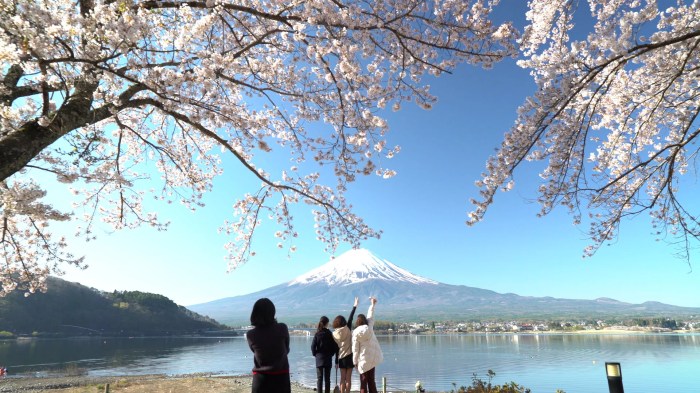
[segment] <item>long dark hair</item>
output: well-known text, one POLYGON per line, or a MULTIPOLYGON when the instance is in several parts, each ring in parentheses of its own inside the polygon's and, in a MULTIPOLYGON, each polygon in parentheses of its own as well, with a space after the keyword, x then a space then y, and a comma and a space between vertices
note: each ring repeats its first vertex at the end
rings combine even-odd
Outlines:
POLYGON ((344 316, 340 315, 339 315, 334 318, 332 325, 333 328, 336 329, 343 327, 347 325, 347 322, 344 316))
POLYGON ((356 322, 355 327, 358 327, 363 325, 367 325, 368 323, 366 316, 363 314, 358 314, 356 322))
POLYGON ((250 320, 252 325, 256 327, 261 327, 271 325, 276 323, 275 315, 276 311, 275 307, 272 301, 267 298, 261 298, 255 302, 251 313, 250 320))
POLYGON ((328 324, 329 320, 327 316, 322 316, 319 321, 319 322, 317 326, 317 332, 318 332, 322 331, 327 324, 328 324))

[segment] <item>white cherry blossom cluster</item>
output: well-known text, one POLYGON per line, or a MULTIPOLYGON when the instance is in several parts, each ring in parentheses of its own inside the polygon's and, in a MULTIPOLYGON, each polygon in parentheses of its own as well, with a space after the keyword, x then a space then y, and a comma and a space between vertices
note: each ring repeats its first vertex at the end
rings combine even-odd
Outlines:
MULTIPOLYGON (((41 288, 43 277, 55 268, 52 260, 31 251, 37 236, 42 237, 55 260, 73 260, 59 253, 65 243, 46 236, 45 230, 17 229, 39 220, 22 209, 8 207, 31 203, 6 190, 23 189, 35 170, 51 173, 70 186, 76 196, 74 219, 84 220, 78 234, 93 240, 95 219, 118 229, 149 225, 162 229, 168 228, 147 199, 180 204, 194 210, 202 205, 202 196, 212 188, 212 180, 224 171, 224 155, 228 155, 259 179, 262 187, 234 203, 234 218, 221 228, 233 238, 226 248, 232 269, 253 256, 252 237, 262 219, 270 218, 278 227, 279 246, 294 250, 296 234, 290 204, 311 204, 318 237, 333 251, 339 242, 353 243, 380 235, 352 212, 344 196, 347 185, 359 175, 375 174, 387 179, 396 173, 385 163, 401 150, 385 142, 389 125, 378 113, 385 106, 398 110, 403 101, 413 101, 427 110, 435 101, 422 77, 450 72, 460 61, 487 67, 515 52, 515 31, 509 24, 495 25, 489 19, 496 0, 386 0, 368 2, 317 0, 295 1, 261 0, 96 0, 74 1, 0 0, 0 180, 3 186, 0 214, 15 236, 13 243, 3 237, 2 261, 22 260, 30 277, 18 270, 3 270, 3 291, 10 290, 12 282, 27 281, 32 288, 41 288), (323 185, 318 174, 306 174, 294 169, 275 179, 260 166, 268 154, 288 154, 294 167, 306 161, 331 168, 337 184, 323 185), (308 125, 322 121, 322 127, 308 125)), ((35 199, 32 205, 54 211, 35 199)), ((44 222, 58 219, 45 213, 44 222)))
POLYGON ((489 159, 485 173, 477 184, 481 189, 481 197, 473 202, 476 208, 469 216, 468 224, 474 224, 483 218, 497 191, 511 189, 515 169, 525 160, 546 161, 538 196, 543 216, 559 205, 566 206, 572 213, 575 224, 587 223, 592 244, 583 253, 591 256, 601 245, 617 236, 620 223, 627 217, 649 212, 658 237, 674 234, 687 258, 690 240, 700 238, 700 216, 691 206, 695 198, 680 191, 680 176, 692 171, 697 176, 695 164, 699 150, 700 120, 700 3, 696 0, 678 1, 671 7, 661 9, 655 0, 588 0, 588 10, 575 10, 585 2, 531 0, 527 17, 530 23, 525 30, 521 42, 523 57, 518 64, 530 70, 538 86, 537 92, 520 107, 518 119, 497 153, 489 159), (575 13, 589 11, 593 19, 589 33, 572 34, 575 13))
POLYGON ((60 272, 60 266, 64 264, 72 264, 79 267, 84 267, 82 258, 76 258, 66 251, 65 237, 56 238, 48 229, 51 222, 68 220, 71 216, 57 211, 40 201, 47 193, 32 181, 15 181, 10 188, 4 183, 0 184, 0 205, 3 215, 0 230, 0 251, 4 258, 2 262, 2 274, 0 274, 0 296, 4 296, 18 288, 23 289, 27 294, 45 290, 45 281, 48 274, 52 271, 60 272))

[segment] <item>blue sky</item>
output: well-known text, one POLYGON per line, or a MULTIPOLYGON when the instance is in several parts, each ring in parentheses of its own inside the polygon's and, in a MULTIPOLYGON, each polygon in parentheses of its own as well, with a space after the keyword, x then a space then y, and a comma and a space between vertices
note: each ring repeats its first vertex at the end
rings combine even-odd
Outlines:
MULTIPOLYGON (((513 123, 517 107, 534 86, 526 73, 509 60, 489 72, 466 66, 433 82, 433 90, 441 99, 430 112, 407 104, 402 111, 388 114, 391 127, 389 141, 402 146, 402 152, 387 164, 399 172, 395 178, 384 180, 373 177, 363 178, 352 185, 348 194, 358 212, 373 226, 385 230, 381 240, 366 241, 364 247, 414 273, 449 284, 460 284, 522 295, 588 299, 607 297, 634 303, 653 300, 679 305, 700 307, 699 277, 684 260, 674 257, 675 248, 654 239, 645 216, 625 223, 619 239, 609 246, 605 246, 592 258, 582 259, 582 249, 588 244, 582 228, 575 227, 564 209, 543 218, 536 218, 539 207, 534 201, 537 176, 536 165, 526 165, 516 174, 516 189, 499 195, 483 222, 469 228, 464 223, 471 206, 468 201, 479 192, 472 182, 478 179, 487 158, 499 144, 503 134, 513 123)), ((180 207, 172 207, 161 213, 173 221, 167 233, 144 228, 133 231, 100 234, 96 242, 74 244, 75 254, 85 255, 90 268, 82 272, 70 268, 64 278, 103 290, 138 290, 160 293, 186 305, 254 292, 292 279, 328 261, 321 242, 315 241, 309 215, 299 213, 299 250, 288 259, 286 252, 276 249, 272 223, 265 223, 254 242, 259 255, 237 270, 227 275, 223 247, 226 237, 217 234, 217 228, 231 213, 231 196, 246 192, 246 183, 239 180, 244 175, 233 171, 217 181, 213 192, 206 199, 207 206, 194 213, 180 207)), ((338 252, 349 249, 344 244, 338 252)))
MULTIPOLYGON (((646 216, 624 223, 619 239, 600 249, 593 258, 581 258, 587 242, 584 227, 575 227, 564 209, 543 218, 536 218, 537 165, 525 164, 516 174, 516 189, 498 195, 484 222, 468 228, 465 224, 470 198, 477 197, 478 190, 474 185, 486 162, 516 118, 516 109, 535 88, 526 70, 519 69, 511 59, 487 71, 464 65, 453 74, 429 81, 440 101, 428 112, 406 103, 401 111, 385 113, 390 123, 389 145, 400 144, 403 151, 385 164, 399 172, 393 179, 363 178, 352 184, 347 197, 369 224, 384 231, 382 239, 367 241, 364 247, 413 273, 445 283, 471 286, 519 295, 585 299, 608 297, 634 303, 653 300, 676 305, 700 307, 700 276, 682 259, 675 258, 675 248, 654 239, 646 216)), ((330 260, 322 245, 314 239, 312 223, 305 206, 298 214, 299 248, 289 259, 285 251, 276 249, 272 223, 264 223, 254 242, 258 255, 234 272, 226 274, 224 239, 216 230, 230 216, 233 199, 256 185, 235 169, 217 180, 213 192, 206 197, 206 207, 194 213, 180 207, 169 207, 160 214, 173 221, 168 232, 158 232, 149 228, 101 234, 95 242, 73 244, 74 253, 87 256, 88 270, 69 269, 63 278, 103 290, 138 290, 164 294, 180 304, 187 305, 254 292, 292 279, 330 260)), ((697 194, 697 184, 692 180, 686 192, 697 194)), ((693 251, 691 263, 696 267, 699 252, 693 251)), ((349 249, 343 244, 337 254, 349 249)))

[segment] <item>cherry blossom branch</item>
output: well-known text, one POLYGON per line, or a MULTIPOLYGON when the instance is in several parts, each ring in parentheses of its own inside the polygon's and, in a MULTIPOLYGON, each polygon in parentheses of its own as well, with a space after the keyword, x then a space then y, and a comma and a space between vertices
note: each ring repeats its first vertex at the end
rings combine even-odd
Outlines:
POLYGON ((526 160, 548 160, 548 165, 540 175, 544 180, 539 189, 540 215, 546 215, 558 205, 565 205, 573 215, 575 224, 581 224, 584 209, 588 209, 589 235, 593 243, 583 251, 590 257, 602 244, 616 237, 623 219, 649 211, 653 225, 664 227, 664 233, 679 236, 686 247, 690 238, 699 240, 700 226, 697 217, 686 208, 678 194, 678 178, 687 172, 690 163, 699 151, 693 144, 697 137, 698 105, 697 74, 700 43, 700 11, 697 6, 679 2, 675 7, 659 10, 655 2, 603 4, 596 2, 590 7, 594 18, 593 28, 584 41, 572 40, 569 35, 574 26, 572 7, 577 3, 564 0, 554 2, 532 0, 528 14, 531 24, 525 28, 522 51, 526 58, 518 63, 523 67, 530 68, 539 90, 521 106, 517 123, 508 134, 498 153, 487 161, 487 169, 478 185, 481 189, 480 200, 473 200, 476 209, 470 213, 468 224, 474 224, 483 218, 497 191, 512 189, 515 169, 526 160), (641 32, 652 30, 651 37, 640 37, 641 32))
MULTIPOLYGON (((354 214, 343 193, 357 175, 393 176, 394 170, 376 165, 398 153, 399 147, 387 148, 388 123, 377 115, 387 104, 398 110, 403 101, 415 101, 427 109, 435 100, 421 80, 425 74, 450 73, 460 61, 488 66, 514 52, 515 31, 507 24, 495 27, 489 19, 491 1, 431 2, 412 0, 370 2, 312 1, 297 3, 242 3, 233 1, 138 1, 134 3, 56 0, 48 3, 24 2, 0 3, 0 42, 0 67, 4 73, 0 90, 0 180, 8 185, 0 195, 0 214, 5 220, 7 234, 22 234, 16 250, 4 245, 0 256, 17 272, 32 271, 35 288, 41 288, 41 277, 67 260, 64 240, 49 236, 41 223, 72 218, 39 201, 45 196, 40 186, 30 182, 33 169, 55 174, 58 182, 70 185, 75 197, 75 220, 84 220, 75 233, 92 241, 97 218, 113 229, 132 228, 146 223, 162 230, 167 226, 154 211, 144 212, 144 194, 151 193, 156 200, 170 203, 177 200, 191 210, 202 206, 202 197, 223 169, 217 150, 230 154, 263 183, 258 192, 235 202, 234 221, 222 227, 234 240, 226 245, 233 268, 255 253, 250 247, 261 213, 266 212, 281 229, 275 236, 293 252, 296 233, 291 208, 296 203, 312 204, 316 234, 331 252, 342 240, 356 247, 362 239, 380 236, 354 214), (312 160, 317 166, 331 164, 336 181, 334 187, 319 184, 319 172, 301 174, 295 164, 277 180, 257 165, 256 155, 272 151, 276 143, 299 165, 312 160), (52 244, 56 253, 26 248, 34 243, 52 244), (327 127, 307 129, 308 123, 324 122, 327 127), (14 265, 13 258, 23 258, 31 263, 14 265), (33 208, 11 211, 10 206, 29 206, 33 208), (30 264, 47 256, 46 265, 30 264), (45 232, 23 231, 32 225, 45 232)), ((3 284, 1 296, 18 283, 3 284)))

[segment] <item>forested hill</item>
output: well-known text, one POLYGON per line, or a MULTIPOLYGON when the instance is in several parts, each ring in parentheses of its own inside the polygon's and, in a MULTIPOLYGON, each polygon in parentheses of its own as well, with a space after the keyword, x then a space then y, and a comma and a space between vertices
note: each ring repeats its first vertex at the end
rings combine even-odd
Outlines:
POLYGON ((43 334, 86 335, 165 335, 203 332, 226 328, 214 320, 200 315, 176 304, 166 296, 135 291, 116 291, 112 293, 103 292, 75 283, 56 278, 50 277, 48 281, 48 292, 34 294, 25 298, 23 293, 18 291, 0 299, 0 330, 18 335, 35 333, 43 334))

